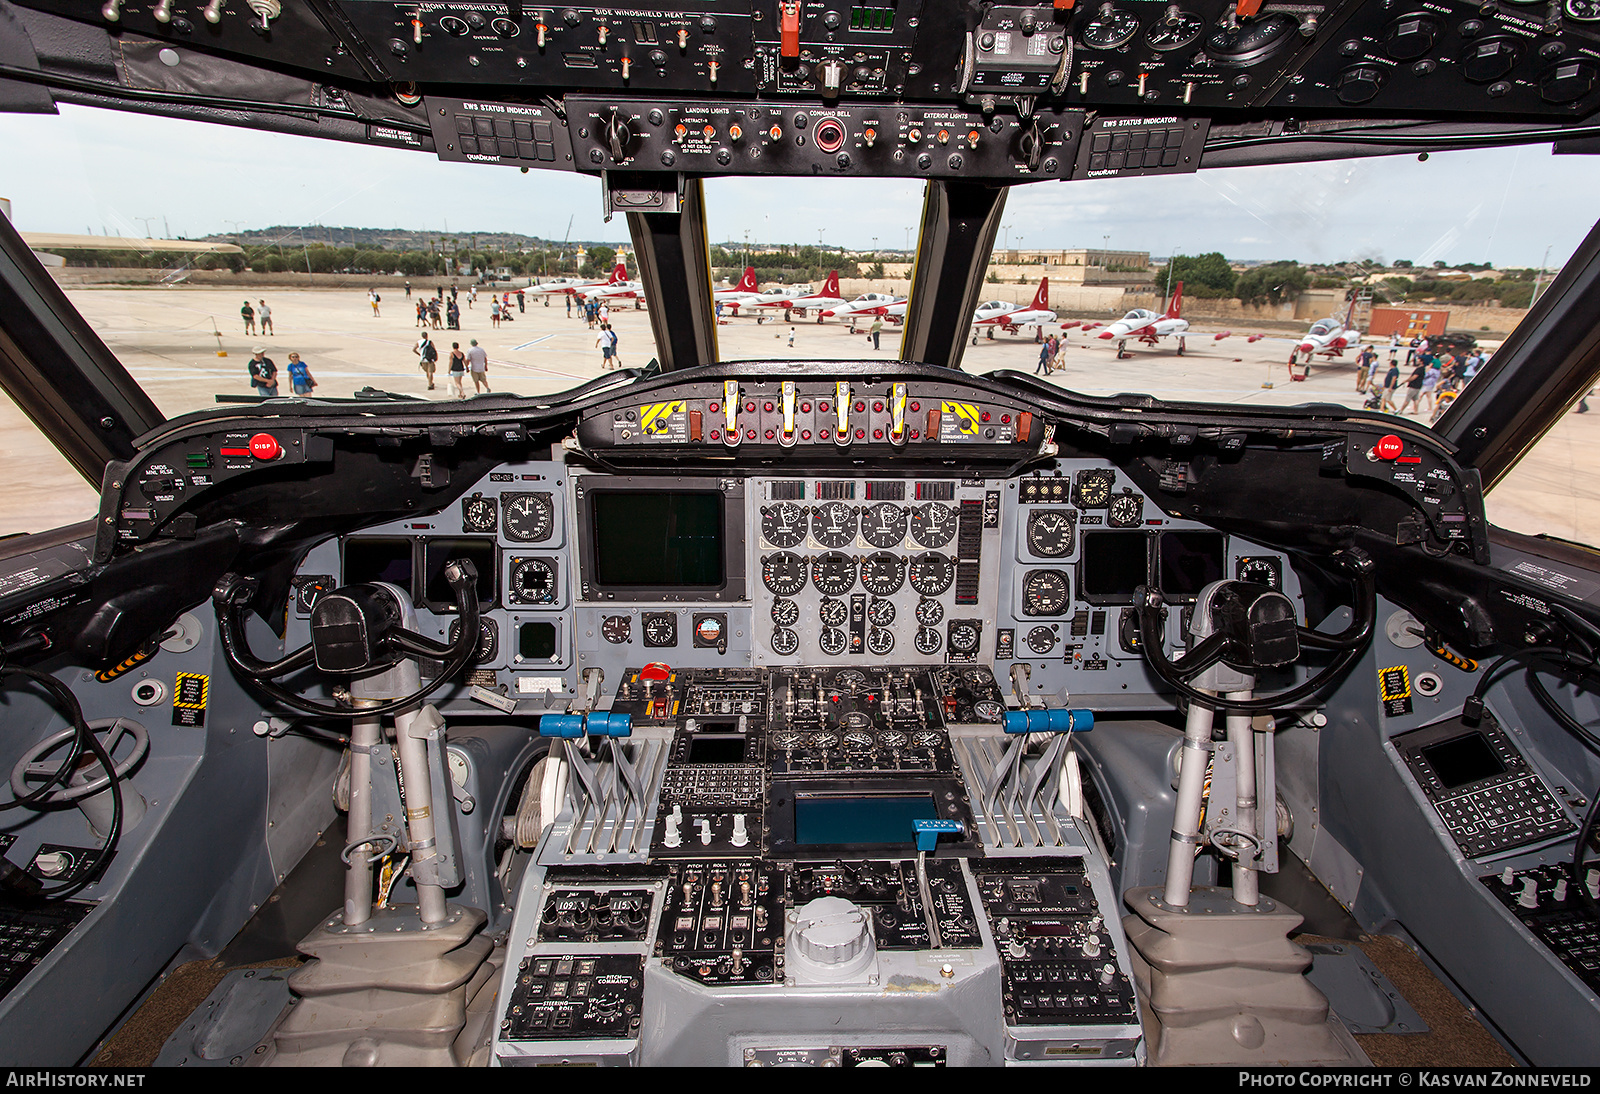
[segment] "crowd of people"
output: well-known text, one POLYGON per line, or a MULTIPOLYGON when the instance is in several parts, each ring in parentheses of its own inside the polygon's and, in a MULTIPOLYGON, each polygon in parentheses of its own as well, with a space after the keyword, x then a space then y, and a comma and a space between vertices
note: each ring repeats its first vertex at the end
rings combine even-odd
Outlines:
POLYGON ((1403 344, 1397 332, 1391 336, 1388 352, 1388 365, 1380 382, 1378 371, 1379 350, 1371 345, 1364 346, 1357 358, 1356 391, 1368 395, 1365 408, 1400 414, 1428 414, 1430 422, 1436 422, 1464 387, 1476 376, 1488 359, 1487 352, 1475 349, 1469 353, 1455 352, 1433 345, 1426 336, 1418 336, 1403 344), (1408 367, 1411 371, 1402 384, 1402 374, 1408 367))

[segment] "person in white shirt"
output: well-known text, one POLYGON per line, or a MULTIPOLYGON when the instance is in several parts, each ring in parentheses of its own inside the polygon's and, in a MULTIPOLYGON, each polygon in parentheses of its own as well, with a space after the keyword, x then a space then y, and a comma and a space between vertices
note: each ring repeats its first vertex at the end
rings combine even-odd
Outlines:
POLYGON ((466 353, 469 367, 474 384, 475 393, 480 389, 487 392, 492 390, 489 385, 487 378, 488 359, 486 352, 478 343, 476 339, 471 339, 469 348, 466 353))

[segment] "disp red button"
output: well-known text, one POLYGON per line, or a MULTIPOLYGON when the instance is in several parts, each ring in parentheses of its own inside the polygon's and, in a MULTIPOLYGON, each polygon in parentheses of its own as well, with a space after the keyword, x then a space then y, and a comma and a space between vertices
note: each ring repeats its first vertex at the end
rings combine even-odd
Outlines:
POLYGON ((280 458, 283 454, 283 450, 279 442, 272 435, 265 433, 257 433, 250 438, 248 447, 251 454, 256 459, 265 461, 280 458))

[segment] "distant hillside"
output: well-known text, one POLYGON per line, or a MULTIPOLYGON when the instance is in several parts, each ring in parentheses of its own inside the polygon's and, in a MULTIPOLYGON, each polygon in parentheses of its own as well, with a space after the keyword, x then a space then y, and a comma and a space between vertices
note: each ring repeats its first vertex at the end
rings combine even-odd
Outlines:
MULTIPOLYGON (((445 232, 315 225, 311 226, 279 226, 233 233, 216 233, 202 238, 208 241, 235 242, 244 247, 321 243, 338 247, 353 247, 364 250, 413 251, 438 251, 442 243, 446 251, 484 251, 523 252, 560 247, 562 242, 507 232, 445 232)), ((567 248, 592 247, 598 244, 570 241, 567 248)))

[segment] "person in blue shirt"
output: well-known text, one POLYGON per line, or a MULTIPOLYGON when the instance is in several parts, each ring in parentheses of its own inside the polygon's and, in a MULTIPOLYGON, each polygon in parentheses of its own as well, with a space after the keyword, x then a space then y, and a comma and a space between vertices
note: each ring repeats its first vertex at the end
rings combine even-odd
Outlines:
POLYGON ((291 352, 288 356, 288 370, 293 392, 297 395, 307 395, 311 394, 317 383, 310 373, 308 367, 301 359, 299 354, 291 352))

